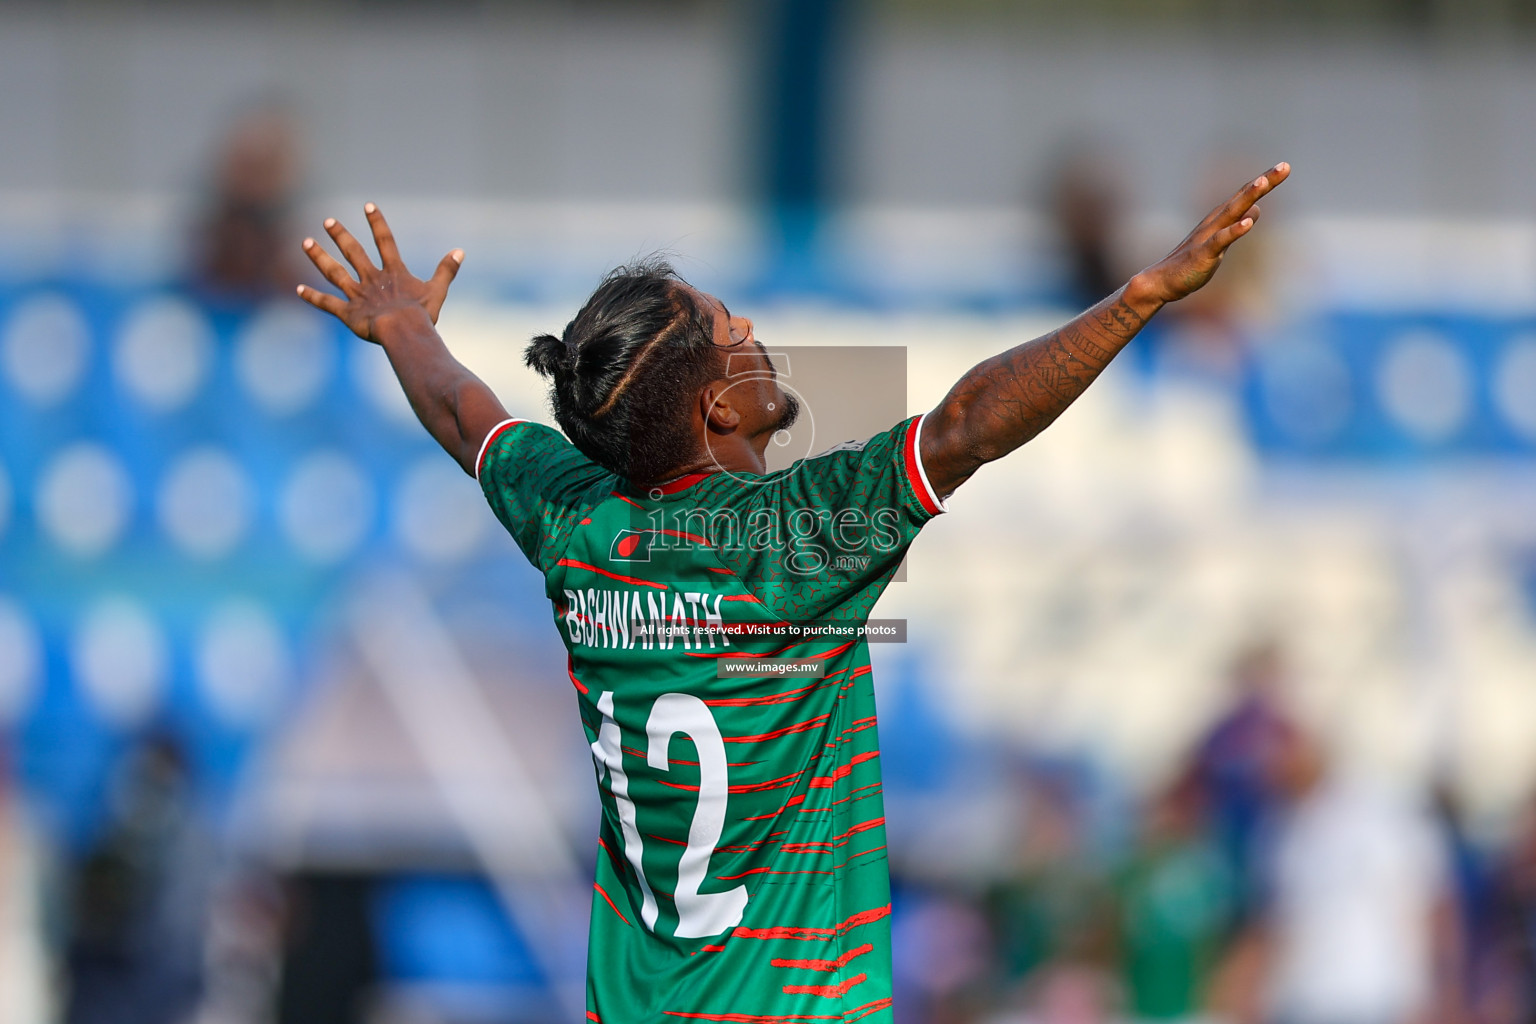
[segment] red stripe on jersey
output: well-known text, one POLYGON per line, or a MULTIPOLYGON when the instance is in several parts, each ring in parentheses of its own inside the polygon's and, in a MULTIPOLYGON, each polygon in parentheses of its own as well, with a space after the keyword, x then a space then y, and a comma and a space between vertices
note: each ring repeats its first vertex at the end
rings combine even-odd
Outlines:
POLYGON ((810 730, 823 723, 830 717, 830 712, 814 718, 762 734, 743 736, 723 737, 724 743, 752 743, 764 741, 810 730))
POLYGON ((486 456, 495 440, 513 426, 527 421, 517 418, 506 420, 494 427, 484 440, 477 456, 475 467, 475 476, 478 481, 486 456))
MULTIPOLYGON (((759 658, 777 656, 807 643, 825 642, 825 638, 812 637, 792 642, 776 650, 766 653, 752 653, 748 652, 704 653, 688 652, 687 657, 704 658, 747 657, 759 658)), ((820 658, 832 658, 845 652, 858 641, 849 641, 828 651, 806 656, 820 658)), ((845 670, 839 669, 830 674, 835 675, 845 670)), ((724 599, 731 600, 731 596, 724 599)), ((730 635, 739 635, 737 632, 730 635)))
POLYGON ((937 495, 932 494, 925 480, 923 471, 920 465, 920 454, 917 449, 917 444, 921 421, 921 417, 912 420, 908 428, 904 446, 906 469, 910 484, 924 509, 931 515, 935 515, 942 511, 937 495))
POLYGON ((618 916, 623 920, 626 925, 631 925, 628 920, 617 907, 612 899, 600 885, 594 882, 594 889, 599 893, 618 916))
POLYGON ((575 560, 561 558, 556 565, 582 569, 611 578, 617 581, 654 587, 658 589, 666 590, 668 588, 663 584, 615 573, 575 560))
POLYGON ((662 785, 672 788, 694 792, 698 792, 700 787, 696 785, 675 783, 664 780, 657 780, 662 785))
POLYGON ((664 1014, 686 1018, 722 1022, 730 1024, 796 1024, 807 1021, 843 1021, 842 1014, 828 1016, 822 1015, 793 1014, 789 1015, 756 1015, 736 1013, 705 1013, 674 1011, 663 1011, 664 1014))
POLYGON ((707 567, 708 571, 719 574, 736 576, 737 575, 734 571, 727 568, 715 567, 707 567))
POLYGON ((841 998, 852 988, 867 981, 867 974, 860 973, 837 985, 825 986, 783 986, 782 991, 786 994, 808 994, 828 998, 841 998))
POLYGON ((787 787, 794 784, 804 774, 804 770, 761 783, 732 785, 727 788, 730 793, 739 793, 758 792, 787 787))
POLYGON ((854 766, 879 756, 879 750, 874 750, 855 755, 848 763, 838 767, 830 775, 812 777, 809 783, 809 788, 831 788, 837 780, 850 774, 854 766))
POLYGON ((726 881, 738 880, 752 875, 766 873, 779 876, 794 875, 828 875, 833 874, 834 870, 817 870, 813 869, 801 870, 777 870, 767 866, 747 870, 737 874, 728 876, 714 876, 717 880, 726 881))
POLYGON ((835 971, 841 969, 854 959, 873 950, 873 946, 867 943, 846 952, 836 960, 818 959, 786 959, 776 958, 770 961, 771 966, 777 967, 821 971, 835 971))
POLYGON ((851 827, 843 833, 829 840, 787 844, 783 848, 784 852, 831 852, 828 850, 817 850, 812 847, 830 847, 834 848, 847 845, 847 841, 853 836, 885 824, 886 820, 884 816, 859 823, 851 827))
POLYGON ((778 811, 761 815, 746 817, 740 820, 749 821, 754 821, 775 818, 784 813, 788 808, 801 803, 805 800, 805 794, 800 794, 793 797, 778 811))
POLYGON ((611 496, 615 497, 637 508, 643 509, 645 507, 623 494, 617 491, 610 492, 611 496))
MULTIPOLYGON (((648 752, 627 746, 620 746, 623 752, 643 760, 648 758, 648 752)), ((669 765, 699 766, 700 762, 676 758, 669 758, 669 765)), ((726 762, 728 767, 747 767, 762 763, 758 761, 731 762, 726 762)))
MULTIPOLYGON (((759 792, 787 787, 795 784, 804 773, 804 770, 786 776, 760 783, 730 785, 727 790, 731 793, 740 793, 759 792)), ((668 787, 693 792, 698 792, 700 787, 696 785, 676 783, 665 780, 657 780, 661 784, 668 787)))
POLYGON ((601 1024, 600 1017, 595 1013, 591 1011, 586 1011, 586 1018, 590 1021, 594 1022, 594 1024, 601 1024))
POLYGON ((782 841, 781 837, 788 830, 781 830, 761 840, 752 843, 727 847, 716 847, 714 853, 741 853, 754 852, 767 845, 782 841))
POLYGON ((866 1004, 851 1011, 844 1015, 843 1020, 850 1023, 884 1009, 889 1008, 892 1004, 892 997, 887 997, 866 1004))
POLYGON ((750 928, 739 926, 732 932, 733 937, 765 939, 786 939, 828 941, 857 927, 883 919, 890 915, 892 905, 888 903, 882 906, 859 912, 832 928, 822 928, 791 926, 780 926, 765 928, 750 928))
MULTIPOLYGON (((767 866, 751 869, 736 875, 728 876, 714 876, 717 880, 726 881, 733 880, 756 874, 769 874, 778 876, 799 875, 832 875, 861 857, 887 849, 887 845, 883 845, 857 852, 839 863, 823 869, 785 870, 777 870, 767 866)), ((792 852, 830 852, 828 851, 788 851, 792 852)))
POLYGON ((711 472, 702 471, 688 474, 668 483, 652 489, 664 495, 669 495, 677 493, 693 485, 709 476, 711 472))
POLYGON ((568 674, 570 679, 580 694, 585 695, 589 693, 588 687, 581 682, 574 674, 574 667, 572 658, 568 654, 568 674))
POLYGON ((793 690, 759 697, 743 698, 717 698, 704 700, 705 705, 719 707, 740 707, 777 704, 793 702, 826 685, 823 681, 793 690))
MULTIPOLYGON (((641 749, 621 745, 621 751, 625 753, 643 760, 648 758, 648 753, 641 749)), ((684 760, 673 758, 669 758, 669 765, 684 765, 697 766, 700 762, 684 760)))
MULTIPOLYGON (((855 795, 869 789, 882 787, 882 783, 876 782, 850 790, 849 795, 839 800, 833 801, 828 806, 801 808, 798 813, 813 813, 829 811, 834 807, 851 800, 862 799, 855 795)), ((865 794, 871 796, 875 794, 865 794)))
POLYGON ((600 836, 598 841, 601 848, 607 853, 616 872, 621 873, 625 870, 625 863, 600 836))
POLYGON ((854 725, 849 728, 844 730, 840 735, 845 736, 876 726, 876 716, 869 716, 865 718, 855 720, 854 725))
POLYGON ((642 532, 657 533, 682 539, 701 544, 709 545, 710 541, 706 538, 701 536, 681 531, 666 529, 659 530, 651 529, 642 532))

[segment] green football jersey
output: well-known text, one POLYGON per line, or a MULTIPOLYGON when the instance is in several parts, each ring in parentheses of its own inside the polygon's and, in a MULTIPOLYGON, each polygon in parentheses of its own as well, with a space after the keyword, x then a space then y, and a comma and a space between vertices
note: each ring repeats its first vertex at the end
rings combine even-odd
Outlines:
POLYGON ((864 443, 849 443, 764 476, 723 471, 690 475, 659 488, 637 489, 591 462, 554 429, 515 419, 500 425, 485 439, 476 475, 496 515, 544 576, 594 759, 602 806, 588 956, 588 1019, 604 1024, 697 1020, 765 1024, 891 1019, 890 897, 875 705, 867 643, 859 631, 923 523, 942 510, 917 457, 922 420, 914 417, 864 443), (793 658, 810 664, 811 676, 780 675, 793 658))

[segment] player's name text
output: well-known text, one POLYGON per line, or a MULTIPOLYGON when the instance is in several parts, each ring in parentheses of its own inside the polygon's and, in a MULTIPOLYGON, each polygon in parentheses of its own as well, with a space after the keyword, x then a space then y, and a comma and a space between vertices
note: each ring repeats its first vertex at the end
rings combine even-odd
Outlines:
POLYGON ((905 619, 881 619, 862 622, 832 621, 726 621, 724 608, 729 601, 756 601, 747 595, 664 589, 614 588, 566 588, 557 611, 572 645, 601 648, 684 650, 730 648, 731 641, 780 640, 798 641, 863 639, 873 643, 906 643, 907 624, 905 619))

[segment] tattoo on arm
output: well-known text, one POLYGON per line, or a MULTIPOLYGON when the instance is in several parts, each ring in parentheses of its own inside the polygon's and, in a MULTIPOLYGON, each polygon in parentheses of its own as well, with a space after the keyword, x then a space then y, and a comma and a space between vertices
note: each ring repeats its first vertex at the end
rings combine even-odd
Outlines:
POLYGON ((996 459, 1021 446, 1053 422, 1078 397, 1151 317, 1138 311, 1125 301, 1123 289, 1053 332, 980 363, 962 378, 935 410, 924 432, 923 458, 926 470, 941 494, 950 492, 984 463, 996 459))

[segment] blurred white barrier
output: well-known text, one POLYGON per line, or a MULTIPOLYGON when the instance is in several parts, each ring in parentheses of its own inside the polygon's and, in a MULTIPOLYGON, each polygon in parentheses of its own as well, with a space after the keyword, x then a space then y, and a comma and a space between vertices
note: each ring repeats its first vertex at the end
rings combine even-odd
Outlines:
POLYGON ((569 954, 585 942, 587 903, 578 861, 559 831, 557 821, 511 744, 495 723, 496 718, 475 677, 420 589, 405 575, 391 574, 374 579, 360 589, 351 616, 352 636, 365 661, 381 683, 460 827, 547 977, 552 979, 566 1017, 573 1022, 585 1019, 583 960, 569 954))

